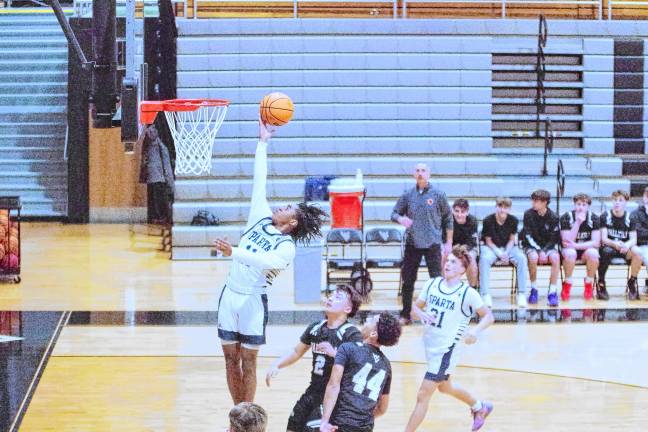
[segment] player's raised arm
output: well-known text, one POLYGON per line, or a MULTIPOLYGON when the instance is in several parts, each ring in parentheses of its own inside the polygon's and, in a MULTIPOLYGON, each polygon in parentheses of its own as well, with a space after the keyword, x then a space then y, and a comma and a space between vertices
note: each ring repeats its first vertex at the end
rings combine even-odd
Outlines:
POLYGON ((254 164, 254 173, 252 195, 250 207, 250 212, 248 218, 248 223, 254 223, 260 219, 271 215, 271 211, 267 201, 266 190, 268 168, 267 167, 267 148, 269 140, 271 139, 275 129, 271 126, 265 124, 259 120, 259 140, 256 150, 254 164))
POLYGON ((284 368, 293 364, 301 358, 308 350, 310 346, 303 343, 299 342, 294 349, 288 352, 281 357, 276 360, 273 364, 268 370, 266 376, 266 383, 269 388, 272 379, 278 375, 280 369, 284 368))

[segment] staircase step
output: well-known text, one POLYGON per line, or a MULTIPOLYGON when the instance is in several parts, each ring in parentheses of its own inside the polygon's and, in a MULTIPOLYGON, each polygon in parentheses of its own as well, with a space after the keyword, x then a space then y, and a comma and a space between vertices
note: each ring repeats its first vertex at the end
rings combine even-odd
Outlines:
POLYGON ((0 145, 16 151, 20 151, 25 148, 32 147, 43 147, 47 144, 47 148, 59 150, 63 149, 65 142, 65 136, 60 134, 41 134, 36 133, 32 134, 0 134, 0 145))
POLYGON ((19 38, 12 38, 0 39, 0 50, 20 50, 24 48, 33 49, 39 47, 45 50, 52 48, 60 49, 67 47, 67 41, 65 37, 39 38, 40 37, 28 38, 23 37, 19 38))
POLYGON ((55 147, 51 146, 38 146, 20 147, 6 146, 2 139, 0 139, 0 156, 6 160, 13 160, 17 161, 22 160, 29 159, 45 161, 63 161, 63 145, 55 147))
POLYGON ((68 58, 68 48, 58 48, 56 49, 43 50, 41 49, 29 49, 13 50, 7 49, 1 52, 0 53, 0 62, 3 62, 7 60, 39 60, 43 59, 52 60, 59 60, 67 62, 68 58))
POLYGON ((9 175, 4 175, 0 176, 0 189, 13 189, 18 190, 23 189, 54 188, 65 186, 67 186, 67 171, 59 168, 61 170, 57 172, 46 172, 42 173, 30 172, 13 172, 9 175))
POLYGON ((0 57, 0 73, 5 72, 11 72, 16 73, 21 72, 46 71, 50 72, 59 71, 67 71, 67 62, 59 60, 5 60, 0 57))
POLYGON ((30 36, 36 36, 40 38, 47 38, 51 37, 60 38, 65 36, 62 30, 59 26, 49 25, 44 26, 42 25, 25 25, 21 27, 15 26, 11 27, 7 27, 0 24, 0 38, 4 39, 15 38, 24 38, 30 36))
POLYGON ((18 135, 22 134, 29 135, 38 134, 44 131, 60 134, 64 136, 66 127, 65 122, 6 122, 3 118, 0 122, 0 140, 3 135, 18 135))
POLYGON ((15 188, 7 189, 3 188, 0 184, 0 196, 15 195, 19 195, 24 205, 24 201, 41 202, 53 201, 58 202, 64 202, 67 198, 67 184, 59 187, 50 186, 46 189, 15 188))
POLYGON ((5 106, 10 105, 14 106, 19 105, 34 105, 38 103, 45 105, 53 105, 60 106, 64 108, 67 106, 67 93, 51 93, 29 94, 0 94, 0 106, 5 106))
POLYGON ((5 82, 23 83, 40 82, 47 80, 55 82, 67 82, 67 70, 60 71, 39 71, 35 72, 13 71, 12 72, 0 71, 0 81, 5 82))
POLYGON ((29 94, 29 95, 37 93, 67 93, 67 80, 57 82, 43 81, 39 82, 17 83, 12 83, 0 82, 0 95, 5 94, 29 94))
POLYGON ((64 172, 67 168, 67 162, 62 159, 58 160, 27 159, 17 160, 5 158, 4 154, 0 153, 0 173, 12 173, 8 175, 12 175, 17 172, 47 173, 52 172, 64 172))

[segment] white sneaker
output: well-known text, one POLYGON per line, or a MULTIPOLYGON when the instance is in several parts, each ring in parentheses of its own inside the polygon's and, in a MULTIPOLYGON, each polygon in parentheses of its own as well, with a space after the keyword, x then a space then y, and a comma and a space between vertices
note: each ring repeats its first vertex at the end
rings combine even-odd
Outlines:
POLYGON ((519 293, 517 297, 517 306, 520 308, 525 308, 528 306, 526 296, 525 294, 519 293))
POLYGON ((492 308, 492 298, 490 294, 487 294, 482 296, 483 301, 486 307, 487 306, 488 308, 492 308))

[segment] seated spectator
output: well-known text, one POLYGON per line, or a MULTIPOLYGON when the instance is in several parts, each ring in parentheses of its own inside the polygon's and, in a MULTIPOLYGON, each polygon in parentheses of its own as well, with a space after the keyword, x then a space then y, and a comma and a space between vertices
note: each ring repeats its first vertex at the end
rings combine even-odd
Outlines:
POLYGON ((477 287, 479 282, 478 277, 477 259, 478 225, 477 219, 473 215, 469 214, 469 202, 465 199, 456 199, 453 204, 452 211, 454 220, 453 239, 453 247, 459 245, 464 245, 470 254, 471 260, 466 272, 467 278, 470 286, 477 287))
MULTIPOLYGON (((632 254, 631 269, 631 276, 628 282, 627 289, 627 295, 629 300, 639 300, 640 298, 638 287, 637 278, 642 265, 648 266, 648 187, 645 187, 643 195, 643 203, 635 210, 631 214, 631 227, 637 232, 637 244, 631 250, 632 254)), ((648 283, 643 293, 648 294, 648 283)))
MULTIPOLYGON (((563 262, 565 277, 562 286, 561 297, 562 301, 568 301, 573 283, 572 276, 576 262, 582 260, 586 265, 587 275, 584 281, 584 298, 590 301, 593 297, 593 281, 599 265, 600 227, 598 217, 590 211, 591 199, 586 193, 579 193, 573 196, 574 210, 564 213, 560 219, 563 262)), ((549 305, 557 307, 557 302, 549 305)))
MULTIPOLYGON (((617 190, 612 193, 613 205, 612 210, 608 210, 600 215, 600 234, 601 238, 600 259, 598 271, 599 279, 597 285, 597 298, 600 300, 608 300, 609 296, 606 287, 606 273, 612 259, 617 257, 625 259, 629 263, 632 257, 631 248, 636 245, 637 235, 636 230, 632 228, 630 217, 630 213, 626 210, 627 202, 630 198, 629 193, 622 190, 617 190)), ((628 292, 632 281, 628 280, 628 292)), ((636 285, 636 279, 635 277, 633 289, 636 285)))
POLYGON ((537 275, 537 265, 551 264, 551 272, 547 299, 549 304, 558 303, 557 290, 557 283, 560 272, 560 263, 559 248, 560 236, 559 217, 548 206, 552 195, 547 190, 539 189, 531 193, 532 207, 525 211, 523 221, 522 242, 528 261, 530 280, 530 293, 527 301, 532 304, 538 304, 537 275))
POLYGON ((230 425, 227 432, 265 432, 267 425, 267 413, 262 407, 254 403, 248 402, 241 402, 230 410, 229 415, 230 425))
POLYGON ((479 262, 479 270, 480 290, 485 306, 492 307, 492 298, 489 291, 490 286, 490 268, 498 260, 506 264, 512 264, 517 268, 518 296, 518 307, 526 307, 527 260, 524 254, 516 245, 518 226, 518 219, 514 216, 509 214, 512 206, 511 199, 499 197, 496 201, 496 212, 486 217, 483 222, 482 237, 485 244, 481 246, 481 252, 479 262))

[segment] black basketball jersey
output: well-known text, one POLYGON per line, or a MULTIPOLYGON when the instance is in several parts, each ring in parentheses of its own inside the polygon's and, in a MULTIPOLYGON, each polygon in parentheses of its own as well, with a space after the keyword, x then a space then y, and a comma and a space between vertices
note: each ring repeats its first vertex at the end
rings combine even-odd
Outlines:
POLYGON ((330 424, 344 427, 363 428, 372 426, 374 422, 374 410, 378 403, 380 396, 384 394, 389 394, 390 390, 392 373, 390 363, 386 356, 378 348, 368 344, 358 342, 354 343, 345 343, 338 348, 335 364, 345 366, 341 382, 339 395, 331 419, 330 424))
MULTIPOLYGON (((581 224, 575 241, 578 243, 589 242, 592 238, 592 231, 600 230, 599 217, 590 211, 588 210, 585 221, 581 224)), ((575 221, 575 211, 571 211, 566 213, 561 217, 560 222, 561 230, 570 231, 575 221)))
POLYGON ((334 358, 326 355, 316 349, 317 344, 324 342, 329 342, 334 348, 338 348, 342 343, 349 342, 362 342, 362 336, 359 330, 348 321, 337 328, 331 329, 327 327, 327 319, 311 323, 300 337, 301 342, 311 346, 312 354, 312 362, 311 381, 310 386, 324 392, 330 376, 334 361, 334 358))
POLYGON ((626 211, 621 217, 618 217, 613 214, 612 210, 609 210, 600 215, 600 226, 607 228, 607 237, 612 240, 618 240, 625 242, 629 240, 631 228, 630 221, 630 213, 626 211))

